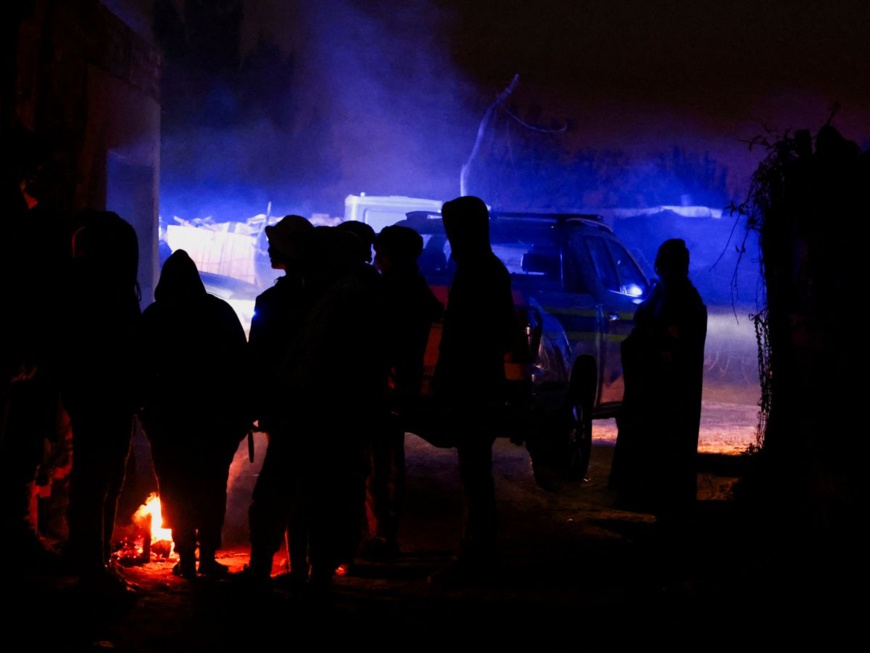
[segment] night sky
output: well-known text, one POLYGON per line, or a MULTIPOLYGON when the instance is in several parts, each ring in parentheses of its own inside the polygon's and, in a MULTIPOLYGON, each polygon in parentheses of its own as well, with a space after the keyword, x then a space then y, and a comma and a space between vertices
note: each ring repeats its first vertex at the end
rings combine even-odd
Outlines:
MULTIPOLYGON (((198 202, 235 220, 260 211, 271 201, 275 212, 340 213, 347 193, 396 194, 447 199, 459 194, 460 169, 470 156, 485 111, 516 74, 519 82, 504 104, 516 118, 499 111, 487 127, 469 192, 488 191, 501 179, 517 188, 504 201, 523 203, 523 185, 533 167, 563 166, 577 151, 621 152, 635 168, 676 147, 696 157, 707 156, 727 171, 726 200, 741 201, 764 148, 747 145, 753 137, 804 128, 815 131, 830 118, 845 136, 867 148, 870 139, 870 4, 856 0, 703 3, 688 1, 650 2, 611 0, 607 2, 492 0, 411 0, 407 2, 327 0, 312 3, 272 0, 247 0, 242 31, 242 54, 253 52, 260 42, 275 43, 292 62, 292 73, 259 80, 261 96, 284 103, 293 117, 278 125, 261 117, 209 132, 207 148, 192 134, 185 151, 209 153, 198 158, 190 154, 172 176, 179 188, 187 172, 198 181, 182 202, 178 193, 165 192, 161 200, 169 212, 194 214, 198 202), (532 149, 541 160, 529 164, 532 149), (214 157, 216 146, 227 156, 214 157)), ((576 209, 597 195, 561 193, 554 202, 571 201, 576 209)), ((134 23, 148 24, 123 2, 108 3, 134 23)), ((540 189, 529 188, 529 203, 539 202, 540 189)))

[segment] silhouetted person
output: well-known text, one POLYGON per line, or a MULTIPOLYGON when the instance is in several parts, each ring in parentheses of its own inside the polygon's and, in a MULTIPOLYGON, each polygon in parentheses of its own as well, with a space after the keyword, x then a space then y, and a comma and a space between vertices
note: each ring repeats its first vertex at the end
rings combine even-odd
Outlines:
POLYGON ((228 568, 216 561, 226 511, 227 485, 231 463, 241 441, 251 426, 249 351, 243 327, 231 304, 207 292, 194 262, 184 250, 175 250, 164 263, 155 292, 155 301, 143 310, 141 330, 142 380, 142 423, 151 447, 152 458, 158 485, 164 527, 171 528, 175 552, 180 558, 172 572, 187 579, 195 578, 197 573, 208 576, 226 576, 228 568))
POLYGON ((139 405, 138 387, 139 373, 136 348, 141 315, 138 281, 138 240, 134 228, 115 212, 87 209, 77 215, 77 228, 72 237, 73 266, 69 278, 68 307, 65 317, 63 340, 62 396, 73 430, 73 455, 68 512, 69 537, 64 552, 68 560, 90 580, 111 582, 123 580, 108 568, 118 502, 124 482, 127 461, 132 442, 135 415, 139 405))
POLYGON ((689 252, 682 239, 668 239, 659 247, 655 262, 658 279, 651 294, 636 310, 633 332, 621 343, 625 383, 623 406, 617 418, 618 434, 609 482, 623 506, 656 514, 657 522, 665 526, 684 523, 691 517, 697 493, 697 452, 701 412, 704 353, 707 325, 707 308, 688 276, 689 252))
POLYGON ((434 584, 470 583, 490 580, 496 571, 498 559, 498 533, 494 481, 492 471, 492 448, 494 441, 493 417, 504 403, 506 380, 503 360, 517 326, 509 272, 493 252, 490 245, 488 208, 480 198, 465 196, 444 203, 442 210, 443 225, 450 244, 455 271, 449 290, 439 354, 433 379, 434 398, 452 414, 450 423, 455 424, 459 471, 464 507, 464 524, 458 555, 449 566, 433 574, 429 579, 434 584))
POLYGON ((409 405, 420 397, 424 368, 424 357, 431 327, 443 314, 444 306, 433 293, 417 264, 417 260, 423 249, 423 237, 412 228, 394 225, 383 228, 374 239, 374 264, 381 274, 384 295, 386 350, 389 369, 388 408, 390 412, 384 429, 371 432, 369 448, 370 468, 366 484, 367 539, 363 541, 360 553, 365 558, 378 560, 393 559, 399 554, 398 534, 399 522, 403 509, 405 481, 405 433, 402 417, 409 405))
POLYGON ((37 522, 31 518, 31 501, 47 443, 57 443, 61 416, 57 375, 58 333, 64 322, 61 292, 69 260, 69 232, 59 213, 49 207, 48 147, 23 127, 4 130, 1 177, 3 236, 0 242, 0 290, 4 305, 0 346, 0 518, 0 549, 15 571, 54 562, 53 552, 43 544, 37 522))
MULTIPOLYGON (((369 224, 354 220, 346 220, 336 225, 335 230, 353 235, 355 240, 347 239, 348 243, 355 243, 353 248, 356 252, 355 257, 357 261, 352 267, 352 273, 364 285, 374 287, 380 287, 381 283, 380 276, 372 261, 372 247, 377 233, 369 224)), ((358 495, 355 500, 358 518, 355 523, 350 524, 350 530, 346 539, 344 549, 340 555, 339 564, 337 571, 338 575, 353 575, 355 568, 354 561, 368 532, 366 509, 366 487, 363 483, 358 486, 358 495)))
POLYGON ((297 336, 313 301, 312 291, 305 286, 305 259, 314 225, 301 215, 287 215, 275 225, 265 227, 271 267, 285 273, 256 298, 249 338, 253 367, 252 382, 256 389, 254 399, 254 414, 259 430, 267 434, 268 442, 263 464, 254 489, 248 513, 251 542, 250 564, 243 577, 254 582, 265 583, 271 576, 274 556, 284 543, 286 533, 292 575, 302 583, 307 582, 308 568, 305 532, 294 535, 294 525, 288 522, 291 516, 289 483, 284 477, 294 455, 293 442, 286 432, 291 413, 296 410, 296 401, 285 393, 280 383, 280 373, 290 345, 297 336))
POLYGON ((313 292, 314 303, 297 338, 293 340, 284 363, 279 384, 290 404, 284 416, 287 423, 272 433, 272 439, 287 438, 294 450, 284 474, 292 489, 293 521, 303 525, 310 569, 308 588, 320 591, 330 588, 336 569, 358 538, 360 497, 364 496, 366 446, 368 434, 383 421, 386 370, 383 349, 383 309, 377 276, 361 267, 358 237, 333 227, 316 227, 308 251, 311 257, 306 273, 306 288, 313 292))
POLYGON ((255 394, 256 416, 260 430, 268 434, 272 411, 283 411, 287 399, 279 395, 275 381, 288 346, 303 321, 309 302, 304 292, 303 250, 305 236, 312 233, 315 227, 308 219, 297 215, 287 215, 274 225, 267 226, 265 230, 268 241, 268 254, 272 268, 283 272, 272 285, 257 296, 248 338, 254 367, 252 381, 256 388, 255 394))
POLYGON ((354 220, 346 220, 336 225, 337 230, 350 232, 359 238, 359 255, 361 260, 365 263, 372 264, 372 249, 376 236, 376 232, 370 224, 354 220))

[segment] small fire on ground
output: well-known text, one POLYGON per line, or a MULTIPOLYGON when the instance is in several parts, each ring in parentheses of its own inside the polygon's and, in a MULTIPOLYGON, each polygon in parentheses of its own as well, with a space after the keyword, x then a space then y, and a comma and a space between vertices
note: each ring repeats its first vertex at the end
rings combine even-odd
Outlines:
POLYGON ((164 528, 162 517, 160 500, 156 493, 152 493, 141 506, 137 509, 132 518, 132 524, 127 533, 114 548, 113 557, 121 566, 134 566, 146 564, 153 558, 159 560, 169 560, 176 557, 173 548, 171 529, 164 528))

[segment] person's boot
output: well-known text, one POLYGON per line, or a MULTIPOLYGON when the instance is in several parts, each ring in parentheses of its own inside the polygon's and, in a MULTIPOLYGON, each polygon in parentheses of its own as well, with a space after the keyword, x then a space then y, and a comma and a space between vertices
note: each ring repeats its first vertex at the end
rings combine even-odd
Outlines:
POLYGON ((194 580, 197 576, 195 553, 193 552, 186 552, 182 553, 179 553, 179 560, 174 566, 172 570, 173 575, 183 578, 186 580, 194 580))
POLYGON ((200 546, 200 556, 198 572, 201 575, 214 578, 223 578, 229 575, 229 567, 217 562, 214 549, 208 548, 204 548, 200 546))
POLYGON ((271 574, 273 562, 273 554, 267 554, 252 549, 249 564, 244 567, 242 571, 230 575, 228 579, 235 584, 248 589, 257 591, 268 590, 271 585, 271 574))

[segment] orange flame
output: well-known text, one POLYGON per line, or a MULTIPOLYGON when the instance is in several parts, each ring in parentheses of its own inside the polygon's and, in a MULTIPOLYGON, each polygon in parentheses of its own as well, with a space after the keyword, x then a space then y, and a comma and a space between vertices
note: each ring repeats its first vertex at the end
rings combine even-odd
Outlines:
POLYGON ((172 542, 172 530, 163 527, 163 523, 160 500, 156 493, 151 493, 148 497, 143 505, 139 507, 134 515, 134 521, 140 523, 150 519, 151 527, 151 536, 152 544, 163 541, 172 542))

